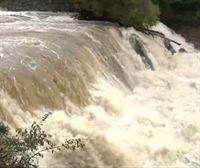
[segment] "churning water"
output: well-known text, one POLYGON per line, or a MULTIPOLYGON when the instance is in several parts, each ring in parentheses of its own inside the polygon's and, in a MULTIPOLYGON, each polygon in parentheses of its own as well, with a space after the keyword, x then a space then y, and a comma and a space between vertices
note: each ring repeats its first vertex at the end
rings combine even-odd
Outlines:
POLYGON ((200 52, 193 49, 192 45, 186 43, 182 37, 176 34, 161 23, 152 28, 164 33, 167 37, 179 42, 181 46, 170 43, 171 50, 167 49, 162 38, 149 36, 131 29, 124 29, 109 23, 78 21, 71 18, 69 14, 61 13, 26 12, 0 12, 0 119, 15 127, 25 127, 34 121, 40 121, 43 115, 50 112, 54 113, 45 122, 44 128, 53 135, 54 141, 61 142, 66 138, 77 137, 84 137, 86 146, 83 150, 72 152, 64 151, 53 155, 47 154, 40 164, 42 168, 50 167, 55 168, 104 168, 108 167, 125 168, 142 167, 151 168, 156 167, 175 168, 195 168, 200 167, 200 65, 200 52))

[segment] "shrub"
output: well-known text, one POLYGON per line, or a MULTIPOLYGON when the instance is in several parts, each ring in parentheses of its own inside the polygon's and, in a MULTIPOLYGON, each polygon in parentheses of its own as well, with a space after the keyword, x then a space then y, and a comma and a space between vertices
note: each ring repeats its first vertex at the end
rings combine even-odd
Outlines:
POLYGON ((125 26, 133 26, 136 28, 145 28, 152 25, 158 21, 159 17, 159 11, 158 7, 153 4, 151 0, 72 0, 74 4, 74 10, 79 12, 81 17, 83 18, 92 19, 96 19, 107 20, 117 22, 122 25, 125 26))
POLYGON ((116 22, 124 26, 133 26, 136 28, 141 28, 151 26, 159 20, 159 10, 157 6, 152 3, 152 0, 45 0, 41 1, 37 0, 31 1, 33 0, 2 0, 1 4, 7 7, 12 10, 42 10, 65 11, 79 12, 79 18, 83 19, 87 19, 104 20, 116 22))
POLYGON ((53 143, 50 139, 50 137, 46 132, 42 130, 41 125, 35 122, 32 124, 30 129, 18 129, 17 128, 15 136, 10 133, 10 129, 4 123, 0 122, 0 167, 3 168, 37 168, 38 166, 38 162, 37 162, 39 158, 43 158, 43 154, 45 151, 54 153, 54 152, 62 150, 74 150, 78 148, 83 148, 84 144, 82 143, 81 139, 70 139, 66 140, 66 142, 60 145, 57 145, 53 143))

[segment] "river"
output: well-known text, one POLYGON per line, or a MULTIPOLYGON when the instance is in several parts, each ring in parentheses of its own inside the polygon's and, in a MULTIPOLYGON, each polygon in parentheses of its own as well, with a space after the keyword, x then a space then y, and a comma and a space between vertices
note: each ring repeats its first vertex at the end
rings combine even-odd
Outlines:
POLYGON ((176 53, 172 54, 165 46, 162 38, 149 36, 130 28, 126 29, 107 22, 97 22, 79 21, 72 18, 71 14, 65 13, 37 12, 0 12, 0 119, 14 127, 28 127, 34 121, 39 122, 45 114, 53 113, 44 123, 44 129, 51 134, 54 142, 63 142, 66 138, 77 137, 85 139, 85 148, 74 152, 62 151, 53 155, 47 153, 44 159, 40 161, 40 167, 65 168, 112 168, 144 167, 149 168, 155 167, 172 168, 196 168, 200 167, 200 73, 200 51, 193 48, 192 44, 188 44, 182 37, 160 23, 151 29, 164 33, 169 38, 181 43, 181 47, 171 43, 171 46, 176 53))

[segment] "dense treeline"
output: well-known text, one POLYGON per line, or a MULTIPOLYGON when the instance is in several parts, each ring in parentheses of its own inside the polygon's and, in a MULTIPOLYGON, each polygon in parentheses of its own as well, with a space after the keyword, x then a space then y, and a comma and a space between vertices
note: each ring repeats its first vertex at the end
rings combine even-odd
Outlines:
POLYGON ((96 0, 76 0, 76 1, 78 5, 78 9, 74 9, 79 11, 82 17, 88 17, 104 19, 104 18, 111 21, 117 22, 125 26, 133 26, 133 25, 137 28, 147 27, 153 25, 159 18, 159 10, 157 6, 153 4, 151 0, 100 0, 102 1, 96 0))
POLYGON ((200 0, 153 0, 154 2, 155 3, 159 5, 161 13, 161 20, 167 24, 170 25, 175 25, 179 24, 188 25, 200 25, 200 0))
POLYGON ((159 10, 157 6, 153 4, 152 0, 41 0, 1 0, 2 2, 1 4, 8 7, 8 9, 15 10, 41 10, 64 11, 70 11, 79 13, 79 18, 84 19, 89 19, 106 20, 110 21, 117 22, 122 25, 127 26, 134 26, 137 28, 147 27, 153 25, 159 18, 159 10))
POLYGON ((160 19, 164 22, 168 24, 174 25, 175 24, 200 25, 200 0, 0 0, 0 4, 7 7, 12 10, 40 10, 47 11, 45 10, 58 11, 71 11, 79 13, 79 18, 88 19, 92 19, 113 21, 125 26, 134 26, 137 28, 145 28, 154 24, 160 19))
POLYGON ((0 0, 0 4, 2 7, 6 7, 8 10, 21 11, 31 10, 46 11, 63 11, 68 10, 68 6, 67 8, 68 3, 67 0, 0 0))

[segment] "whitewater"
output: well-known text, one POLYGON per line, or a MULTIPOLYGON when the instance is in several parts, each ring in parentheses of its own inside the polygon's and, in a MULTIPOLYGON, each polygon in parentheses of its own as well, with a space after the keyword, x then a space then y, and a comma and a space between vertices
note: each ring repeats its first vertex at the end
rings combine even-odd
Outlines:
POLYGON ((200 58, 200 51, 194 48, 192 44, 186 43, 185 39, 163 24, 159 23, 151 29, 161 32, 168 38, 181 43, 181 46, 171 42, 170 45, 176 53, 173 53, 167 49, 162 38, 145 34, 132 28, 124 28, 112 23, 91 21, 80 21, 73 18, 72 14, 66 13, 36 12, 6 12, 0 11, 0 119, 14 128, 29 127, 33 121, 40 122, 44 114, 53 113, 44 123, 44 129, 51 134, 54 141, 60 143, 69 138, 83 138, 85 145, 84 149, 74 151, 63 151, 53 154, 46 153, 44 159, 40 160, 40 167, 65 168, 146 168, 200 168, 200 58))

